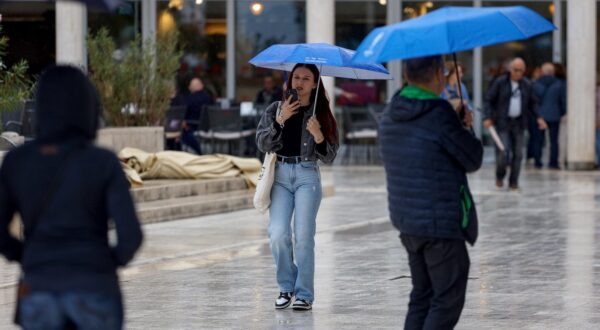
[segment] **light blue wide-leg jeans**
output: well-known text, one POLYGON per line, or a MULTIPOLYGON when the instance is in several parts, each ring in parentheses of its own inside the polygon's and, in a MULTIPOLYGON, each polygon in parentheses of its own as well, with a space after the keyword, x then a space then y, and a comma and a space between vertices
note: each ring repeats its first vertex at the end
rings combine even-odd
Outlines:
POLYGON ((290 164, 277 162, 275 168, 275 178, 271 193, 270 220, 268 229, 271 249, 275 261, 277 281, 281 292, 293 292, 297 299, 303 299, 310 302, 314 302, 314 239, 316 227, 316 217, 320 204, 322 196, 319 167, 315 162, 302 162, 298 164, 290 164), (292 230, 292 214, 294 216, 293 233, 292 230), (294 237, 294 242, 292 245, 292 232, 294 237))

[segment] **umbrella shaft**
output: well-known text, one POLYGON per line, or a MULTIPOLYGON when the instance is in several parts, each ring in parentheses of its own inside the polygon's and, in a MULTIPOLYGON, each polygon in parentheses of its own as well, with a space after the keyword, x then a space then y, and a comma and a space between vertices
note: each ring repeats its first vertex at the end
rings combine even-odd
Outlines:
POLYGON ((317 82, 317 86, 315 98, 313 108, 313 116, 315 116, 316 111, 317 101, 319 93, 320 84, 321 80, 321 74, 319 74, 319 77, 317 82))

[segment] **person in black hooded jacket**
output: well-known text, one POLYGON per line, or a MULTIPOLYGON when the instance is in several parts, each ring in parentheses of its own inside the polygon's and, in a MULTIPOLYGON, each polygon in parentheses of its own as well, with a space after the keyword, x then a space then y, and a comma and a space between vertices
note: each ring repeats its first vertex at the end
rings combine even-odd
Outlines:
POLYGON ((78 68, 67 66, 55 66, 45 71, 40 77, 36 98, 36 140, 7 153, 0 169, 0 253, 9 260, 20 263, 22 268, 21 294, 17 309, 17 321, 25 328, 61 329, 70 327, 108 329, 122 329, 123 311, 117 268, 127 264, 141 245, 142 233, 129 190, 129 186, 117 157, 111 152, 94 146, 100 111, 100 102, 96 91, 86 76, 78 68), (15 214, 19 214, 24 227, 24 239, 20 240, 10 234, 8 227, 15 214), (114 220, 117 236, 117 245, 110 245, 108 235, 109 219, 114 220))
POLYGON ((407 250, 413 287, 405 322, 405 329, 452 329, 458 321, 464 304, 468 273, 470 264, 465 241, 474 244, 477 237, 477 217, 474 204, 468 187, 466 173, 478 170, 482 162, 483 146, 468 127, 472 121, 467 113, 463 123, 449 102, 441 99, 440 95, 445 85, 443 60, 441 55, 404 60, 404 71, 408 84, 394 97, 382 116, 379 130, 381 154, 386 174, 390 219, 399 232, 402 243, 407 250))

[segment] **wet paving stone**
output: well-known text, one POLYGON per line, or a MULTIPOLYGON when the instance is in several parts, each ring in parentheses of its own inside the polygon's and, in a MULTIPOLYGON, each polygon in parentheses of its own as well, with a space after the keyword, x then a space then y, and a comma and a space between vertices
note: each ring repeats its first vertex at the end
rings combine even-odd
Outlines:
MULTIPOLYGON (((266 232, 268 218, 252 210, 149 225, 144 228, 147 238, 143 249, 131 266, 122 271, 121 279, 127 307, 126 329, 401 329, 411 287, 406 254, 400 243, 397 232, 388 220, 384 171, 378 167, 332 167, 336 188, 336 196, 323 200, 317 223, 316 250, 315 305, 311 312, 277 311, 272 306, 278 293, 266 232)), ((487 166, 469 177, 480 220, 480 237, 475 247, 469 248, 471 266, 466 303, 457 329, 599 329, 600 320, 600 172, 573 172, 524 169, 521 181, 522 190, 518 193, 495 189, 492 167, 487 166)), ((0 266, 0 329, 12 329, 10 324, 17 267, 1 261, 0 266)))

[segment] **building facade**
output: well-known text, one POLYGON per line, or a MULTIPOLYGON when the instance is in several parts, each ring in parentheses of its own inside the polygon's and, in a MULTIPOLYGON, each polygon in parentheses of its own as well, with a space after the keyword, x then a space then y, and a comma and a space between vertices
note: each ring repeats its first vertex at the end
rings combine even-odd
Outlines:
MULTIPOLYGON (((512 42, 459 53, 458 58, 466 67, 465 81, 476 108, 481 108, 483 95, 492 77, 500 71, 507 60, 516 56, 524 57, 531 75, 534 68, 547 61, 569 64, 567 11, 581 11, 594 16, 584 24, 574 19, 575 36, 586 30, 594 35, 583 33, 595 50, 600 10, 596 0, 532 0, 526 1, 496 0, 451 1, 363 0, 128 0, 113 14, 88 12, 80 6, 65 2, 57 4, 32 0, 28 1, 0 1, 0 11, 4 33, 12 39, 7 62, 25 58, 31 65, 32 73, 37 73, 46 65, 70 56, 64 61, 85 61, 84 31, 93 33, 101 27, 107 27, 119 47, 119 52, 125 51, 137 33, 151 39, 158 33, 175 29, 179 31, 184 52, 179 73, 180 81, 192 75, 201 75, 216 96, 243 101, 252 100, 261 86, 263 75, 272 74, 280 82, 284 79, 282 72, 272 72, 251 66, 247 61, 264 48, 276 43, 330 42, 353 50, 373 28, 412 18, 444 6, 497 6, 520 5, 528 7, 553 22, 559 29, 552 34, 547 34, 523 41, 512 42)), ((400 66, 398 62, 387 65, 396 79, 388 82, 365 82, 366 86, 375 91, 377 101, 384 102, 398 89, 401 79, 400 66)), ((594 52, 592 66, 590 60, 585 64, 588 74, 595 73, 600 54, 594 52)), ((344 86, 352 83, 338 78, 335 85, 344 86)), ((334 86, 330 80, 328 91, 334 86)), ((572 94, 579 90, 574 86, 572 94)))

